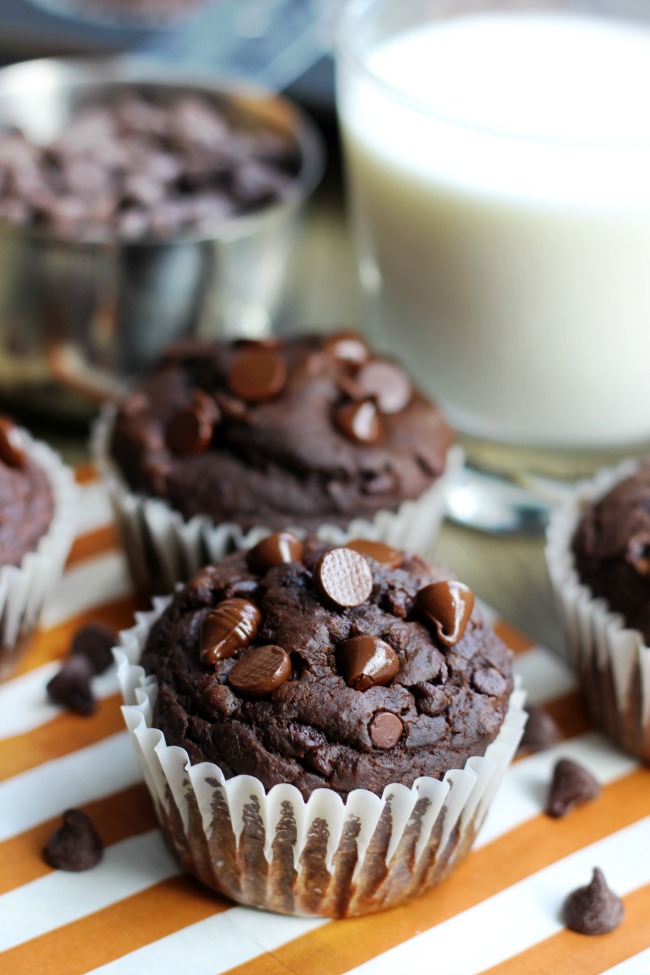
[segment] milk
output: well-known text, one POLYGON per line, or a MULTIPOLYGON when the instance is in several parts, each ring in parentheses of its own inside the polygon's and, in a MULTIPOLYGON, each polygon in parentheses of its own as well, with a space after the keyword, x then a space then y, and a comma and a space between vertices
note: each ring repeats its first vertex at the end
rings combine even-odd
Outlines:
POLYGON ((368 56, 368 74, 340 58, 338 93, 353 220, 359 244, 361 278, 370 301, 370 323, 438 400, 458 430, 479 437, 526 446, 600 448, 650 441, 650 31, 615 21, 561 13, 493 14, 465 16, 406 32, 380 45, 368 56))

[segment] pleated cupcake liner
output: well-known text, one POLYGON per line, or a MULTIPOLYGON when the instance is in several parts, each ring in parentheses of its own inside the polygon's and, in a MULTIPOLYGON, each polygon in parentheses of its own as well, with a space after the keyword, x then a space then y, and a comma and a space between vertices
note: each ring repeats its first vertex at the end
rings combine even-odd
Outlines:
POLYGON ((155 600, 152 612, 137 615, 136 627, 122 633, 115 653, 124 702, 123 714, 165 837, 185 869, 210 887, 240 903, 285 914, 348 917, 379 911, 405 902, 442 880, 469 851, 499 784, 518 747, 525 722, 524 693, 517 682, 499 734, 482 756, 470 757, 463 768, 448 771, 442 781, 427 777, 418 778, 410 788, 400 784, 387 785, 381 797, 364 789, 355 790, 344 799, 331 789, 316 789, 306 801, 292 784, 277 784, 267 792, 256 776, 240 775, 227 779, 215 763, 191 765, 185 749, 167 744, 163 733, 151 726, 158 685, 155 678, 146 675, 139 661, 151 628, 172 598, 155 600))
MULTIPOLYGON (((170 593, 178 581, 187 581, 205 564, 219 560, 231 552, 251 547, 273 531, 268 526, 260 525, 245 531, 232 521, 216 524, 207 516, 199 515, 187 520, 163 500, 144 496, 132 491, 125 482, 110 455, 110 440, 116 412, 113 404, 104 408, 94 428, 91 443, 94 460, 107 487, 115 520, 136 587, 149 595, 170 593)), ((447 484, 462 464, 462 451, 456 446, 448 451, 445 471, 420 498, 403 502, 396 511, 380 510, 371 519, 355 518, 345 528, 325 523, 314 533, 324 543, 340 546, 355 538, 364 538, 383 542, 396 548, 426 555, 435 542, 444 513, 447 484)), ((286 528, 302 538, 307 533, 303 528, 286 524, 286 528)))
POLYGON ((547 533, 546 558, 549 574, 563 621, 566 657, 578 677, 581 691, 592 720, 620 747, 646 763, 650 763, 650 650, 642 633, 626 626, 622 615, 611 611, 605 599, 595 597, 589 587, 580 582, 571 546, 574 534, 587 508, 638 469, 638 461, 627 460, 615 468, 599 471, 592 480, 579 483, 572 496, 552 514, 547 533))
POLYGON ((54 509, 52 520, 46 532, 39 540, 35 549, 24 556, 19 566, 4 566, 0 568, 0 678, 6 677, 14 668, 24 649, 25 640, 36 626, 44 603, 59 583, 75 534, 78 491, 72 471, 64 465, 56 453, 44 443, 35 440, 21 427, 20 432, 24 448, 29 457, 45 471, 53 493, 54 509))

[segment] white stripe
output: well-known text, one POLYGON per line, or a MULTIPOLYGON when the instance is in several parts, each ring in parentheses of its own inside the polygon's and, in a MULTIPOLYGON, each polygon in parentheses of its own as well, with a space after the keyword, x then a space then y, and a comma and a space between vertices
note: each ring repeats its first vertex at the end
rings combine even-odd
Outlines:
POLYGON ((421 969, 423 959, 444 959, 444 975, 474 975, 532 947, 562 930, 561 911, 564 900, 572 890, 589 882, 594 866, 600 866, 612 890, 622 896, 650 883, 650 857, 639 854, 650 849, 650 816, 574 853, 427 931, 422 933, 352 970, 357 975, 384 975, 388 972, 407 972, 421 969))
POLYGON ((604 737, 595 732, 591 732, 562 742, 556 746, 522 760, 509 768, 495 796, 475 846, 482 846, 541 813, 545 807, 553 769, 559 758, 571 758, 591 771, 600 783, 604 785, 632 772, 639 764, 636 760, 615 749, 604 737))
POLYGON ((537 704, 565 694, 575 689, 576 685, 576 680, 570 668, 561 658, 544 647, 537 646, 515 656, 513 663, 514 671, 522 677, 527 696, 527 703, 537 704))
POLYGON ((140 975, 152 971, 159 975, 217 975, 310 932, 330 922, 324 919, 311 919, 283 916, 236 906, 228 911, 196 923, 93 970, 89 975, 140 975))
POLYGON ((648 948, 622 962, 602 973, 602 975, 647 975, 650 971, 650 948, 648 948))
MULTIPOLYGON (((46 692, 46 684, 56 674, 60 667, 60 661, 53 661, 32 670, 0 686, 0 740, 25 733, 45 724, 64 713, 64 709, 49 701, 46 692)), ((97 699, 103 699, 117 692, 119 687, 115 668, 111 667, 105 674, 93 679, 92 688, 97 699)))
POLYGON ((77 536, 88 533, 113 523, 113 516, 106 488, 102 482, 98 481, 80 486, 81 495, 77 512, 77 536))
POLYGON ((15 776, 0 783, 0 842, 21 833, 44 821, 59 815, 65 809, 104 797, 128 787, 141 780, 141 775, 127 731, 123 731, 109 737, 96 744, 73 752, 15 776))
POLYGON ((67 571, 58 587, 46 602, 40 621, 41 626, 46 629, 58 625, 64 621, 83 612, 127 596, 133 591, 124 555, 120 552, 114 551, 84 560, 67 571))
POLYGON ((148 888, 180 872, 180 868, 168 850, 158 829, 111 845, 105 851, 101 861, 92 871, 77 873, 56 870, 2 896, 0 903, 2 922, 0 929, 0 950, 6 950, 61 926, 77 920, 148 888))

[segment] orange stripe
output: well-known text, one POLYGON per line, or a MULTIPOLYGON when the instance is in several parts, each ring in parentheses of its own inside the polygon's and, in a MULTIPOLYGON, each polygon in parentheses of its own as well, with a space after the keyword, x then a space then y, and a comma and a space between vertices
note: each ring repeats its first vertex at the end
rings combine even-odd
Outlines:
POLYGON ((25 673, 44 664, 64 657, 68 651, 75 632, 82 626, 91 621, 103 622, 117 631, 132 626, 134 622, 133 615, 137 609, 146 608, 146 603, 132 595, 110 603, 92 608, 77 615, 50 629, 37 631, 29 641, 22 660, 16 670, 15 676, 25 673))
POLYGON ((99 476, 96 467, 90 462, 86 462, 80 464, 75 467, 75 479, 78 484, 87 484, 98 480, 99 476))
MULTIPOLYGON (((174 877, 75 922, 66 925, 0 954, 0 971, 4 975, 80 975, 190 925, 227 910, 232 904, 188 877, 174 877)), ((219 944, 215 942, 215 957, 219 956, 219 944)))
POLYGON ((6 779, 46 762, 96 743, 106 737, 124 729, 124 722, 119 708, 122 702, 121 696, 116 694, 100 702, 97 710, 90 718, 67 712, 61 713, 51 721, 23 734, 0 740, 0 780, 6 779))
POLYGON ((75 539, 67 560, 67 568, 85 559, 119 548, 119 542, 116 531, 113 525, 105 525, 92 531, 82 534, 75 539))
POLYGON ((521 653, 529 649, 536 644, 531 639, 521 633, 504 620, 498 619, 494 624, 494 630, 507 645, 512 649, 515 654, 521 653))
MULTIPOLYGON (((327 925, 274 950, 273 956, 262 956, 232 970, 230 975, 285 975, 287 967, 295 975, 340 975, 423 931, 443 922, 554 862, 650 814, 650 770, 639 770, 605 787, 600 798, 561 820, 553 821, 541 814, 471 854, 439 889, 434 888, 407 905, 384 913, 327 925)), ((565 971, 561 968, 540 967, 534 971, 565 971)))
POLYGON ((624 898, 625 910, 624 920, 617 930, 603 937, 589 937, 564 930, 529 949, 483 972, 482 975, 535 975, 542 972, 549 973, 570 971, 572 975, 596 975, 648 948, 650 939, 648 920, 650 913, 650 884, 629 894, 624 898))
MULTIPOLYGON (((101 799, 87 803, 81 807, 91 819, 106 846, 131 836, 140 834, 156 827, 156 821, 148 791, 142 783, 101 799)), ((0 844, 0 861, 2 868, 0 875, 0 895, 34 880, 52 871, 41 858, 41 851, 52 834, 61 824, 58 816, 0 844)))

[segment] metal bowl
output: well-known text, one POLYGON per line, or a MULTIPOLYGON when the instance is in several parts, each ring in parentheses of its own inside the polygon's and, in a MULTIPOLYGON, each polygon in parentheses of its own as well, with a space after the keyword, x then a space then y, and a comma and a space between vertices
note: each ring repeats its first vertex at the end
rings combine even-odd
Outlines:
POLYGON ((268 333, 281 305, 302 206, 322 175, 323 153, 320 137, 308 119, 287 99, 238 84, 234 87, 176 72, 172 76, 150 62, 120 58, 105 60, 45 59, 24 63, 0 70, 0 123, 19 125, 33 141, 50 142, 78 107, 111 99, 120 88, 155 91, 158 98, 184 91, 198 92, 221 103, 228 102, 250 124, 265 124, 293 135, 300 155, 300 169, 283 198, 255 212, 221 222, 210 235, 186 235, 169 240, 147 239, 130 242, 74 242, 0 220, 0 394, 13 404, 59 415, 86 416, 100 400, 117 390, 124 380, 148 366, 169 342, 190 337, 240 336, 258 339, 268 333))

